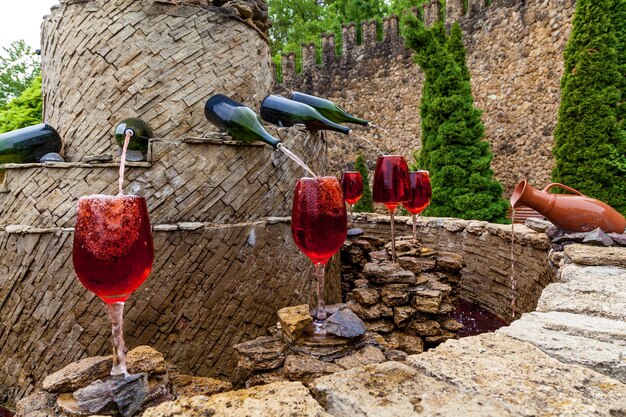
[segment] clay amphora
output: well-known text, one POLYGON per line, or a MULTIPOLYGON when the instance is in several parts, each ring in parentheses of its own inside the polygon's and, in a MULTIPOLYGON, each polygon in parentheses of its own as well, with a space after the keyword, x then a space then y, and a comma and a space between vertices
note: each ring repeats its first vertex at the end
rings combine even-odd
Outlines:
POLYGON ((576 190, 560 183, 552 183, 540 191, 528 184, 523 178, 516 186, 510 200, 511 206, 514 207, 523 205, 532 208, 544 216, 555 225, 564 230, 574 232, 586 232, 599 228, 607 233, 623 233, 626 227, 626 221, 625 217, 608 205, 596 199, 588 197, 576 190), (547 191, 556 186, 560 187, 575 194, 551 194, 547 191))

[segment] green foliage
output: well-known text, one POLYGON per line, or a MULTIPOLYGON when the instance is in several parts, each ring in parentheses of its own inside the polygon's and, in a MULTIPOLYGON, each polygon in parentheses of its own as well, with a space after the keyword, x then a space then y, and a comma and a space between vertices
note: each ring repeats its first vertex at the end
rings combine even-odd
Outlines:
POLYGON ((618 107, 623 112, 624 74, 620 74, 620 61, 618 57, 618 49, 623 64, 624 21, 615 26, 612 14, 624 16, 624 0, 578 0, 576 5, 571 34, 564 53, 565 69, 561 84, 562 91, 558 122, 555 131, 556 146, 553 150, 556 160, 556 166, 552 174, 553 180, 570 186, 589 196, 605 201, 622 213, 626 212, 626 137, 618 120, 618 107), (622 38, 619 42, 615 34, 619 33, 622 38))
POLYGON ((621 76, 619 85, 620 93, 616 113, 622 137, 622 140, 626 140, 626 0, 615 0, 613 9, 610 14, 614 28, 614 32, 616 36, 616 47, 618 70, 621 76))
POLYGON ((374 212, 374 204, 371 189, 369 185, 369 173, 362 153, 358 153, 355 163, 355 170, 361 173, 363 184, 363 193, 361 198, 357 202, 354 207, 354 212, 374 212))
POLYGON ((20 95, 33 81, 40 73, 40 67, 39 62, 31 48, 21 39, 10 44, 10 46, 2 49, 0 56, 0 109, 12 99, 20 95))
POLYGON ((41 123, 42 115, 42 105, 43 103, 41 89, 41 76, 37 76, 31 83, 19 96, 10 101, 7 105, 0 109, 0 133, 2 133, 41 123))
POLYGON ((429 170, 433 194, 430 206, 425 213, 434 216, 484 220, 494 222, 506 222, 505 215, 508 204, 501 197, 503 189, 500 183, 494 179, 490 166, 492 155, 489 144, 483 138, 485 130, 480 119, 481 111, 474 107, 469 78, 463 64, 464 60, 459 49, 458 32, 450 37, 441 33, 441 28, 426 29, 422 22, 410 15, 404 18, 404 35, 408 46, 416 52, 415 59, 425 74, 425 83, 420 112, 422 119, 422 147, 419 157, 420 168, 429 170))

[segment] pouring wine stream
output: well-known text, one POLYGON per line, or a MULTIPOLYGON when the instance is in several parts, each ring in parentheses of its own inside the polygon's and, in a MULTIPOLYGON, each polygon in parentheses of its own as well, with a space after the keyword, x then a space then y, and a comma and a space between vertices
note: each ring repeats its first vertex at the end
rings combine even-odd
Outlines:
POLYGON ((119 191, 118 195, 124 195, 123 189, 123 185, 125 173, 125 169, 126 155, 130 140, 133 135, 133 131, 128 128, 125 132, 125 139, 122 151, 121 158, 118 183, 119 185, 119 191))
POLYGON ((318 178, 318 176, 297 156, 281 143, 280 142, 277 146, 277 150, 278 149, 295 162, 306 171, 311 174, 314 178, 318 178))

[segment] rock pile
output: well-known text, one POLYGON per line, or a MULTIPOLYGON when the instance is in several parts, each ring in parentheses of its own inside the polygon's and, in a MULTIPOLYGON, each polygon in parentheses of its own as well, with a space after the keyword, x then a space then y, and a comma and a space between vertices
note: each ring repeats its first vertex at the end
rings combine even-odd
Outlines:
POLYGON ((461 273, 464 263, 462 256, 449 252, 436 251, 422 247, 410 237, 397 238, 396 245, 398 262, 394 264, 390 260, 390 243, 386 245, 380 239, 363 236, 345 243, 341 251, 342 263, 342 291, 348 307, 359 317, 364 320, 369 336, 376 340, 388 350, 398 350, 411 354, 421 353, 425 347, 433 346, 456 336, 456 332, 462 328, 461 324, 452 318, 457 287, 461 279, 461 273))
POLYGON ((140 346, 127 353, 128 370, 131 375, 125 378, 108 376, 112 366, 112 356, 90 357, 73 363, 45 378, 42 385, 43 390, 26 397, 17 403, 17 417, 75 417, 93 415, 121 415, 125 417, 140 415, 148 408, 173 399, 201 395, 211 395, 232 389, 231 383, 209 378, 189 376, 177 373, 173 367, 167 365, 161 353, 147 346, 140 346))
POLYGON ((532 218, 526 220, 525 225, 536 232, 545 233, 550 239, 552 243, 552 249, 556 251, 562 251, 565 246, 576 243, 607 247, 612 246, 626 246, 626 233, 606 233, 599 228, 593 230, 588 232, 568 232, 557 227, 547 220, 532 218))

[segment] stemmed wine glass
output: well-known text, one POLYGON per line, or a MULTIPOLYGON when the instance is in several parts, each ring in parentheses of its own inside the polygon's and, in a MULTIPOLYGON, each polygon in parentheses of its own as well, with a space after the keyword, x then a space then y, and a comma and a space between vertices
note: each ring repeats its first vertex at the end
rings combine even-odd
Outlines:
POLYGON ((373 194, 373 200, 378 203, 382 203, 386 205, 389 211, 391 220, 392 262, 396 263, 395 238, 395 221, 394 216, 396 207, 400 204, 410 200, 410 182, 408 165, 404 157, 396 155, 385 155, 378 158, 374 177, 373 194))
POLYGON ((317 296, 318 304, 314 322, 315 326, 314 334, 323 335, 322 324, 327 317, 323 298, 325 266, 331 257, 340 250, 347 236, 347 217, 345 204, 343 200, 341 185, 336 177, 318 177, 314 178, 302 178, 297 181, 293 201, 291 226, 293 239, 302 252, 309 257, 314 264, 317 281, 317 296))
POLYGON ((350 207, 350 221, 354 228, 353 212, 354 204, 361 198, 363 191, 363 186, 362 177, 360 172, 344 172, 342 175, 342 184, 344 199, 350 207))
POLYGON ((127 376, 126 359, 126 350, 123 335, 123 310, 125 301, 145 280, 151 272, 154 255, 152 235, 146 202, 143 197, 128 195, 109 196, 101 195, 94 195, 80 198, 78 202, 77 219, 73 247, 73 263, 78 278, 87 289, 94 293, 106 303, 112 324, 113 364, 111 375, 127 376))
POLYGON ((410 200, 403 203, 403 206, 411 213, 413 221, 413 236, 414 240, 417 240, 416 229, 416 217, 429 205, 432 194, 429 172, 424 170, 414 172, 410 172, 410 181, 411 187, 410 200))

